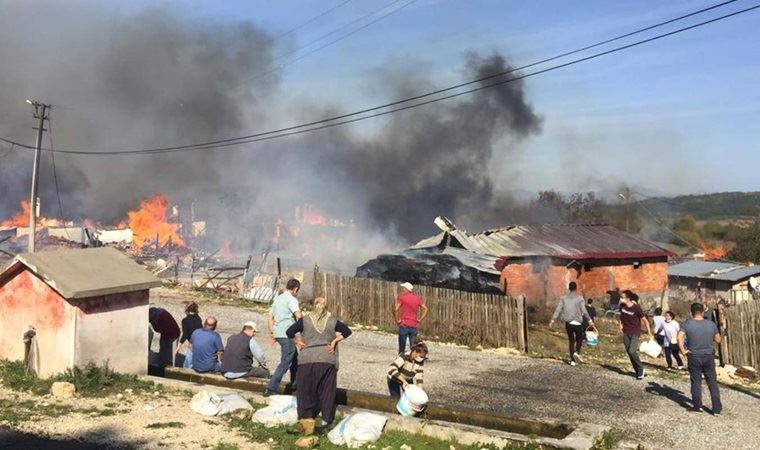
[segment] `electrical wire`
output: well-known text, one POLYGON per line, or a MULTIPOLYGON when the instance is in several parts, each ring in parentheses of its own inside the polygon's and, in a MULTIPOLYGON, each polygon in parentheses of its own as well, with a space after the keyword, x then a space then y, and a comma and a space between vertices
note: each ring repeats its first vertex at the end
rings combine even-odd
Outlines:
POLYGON ((0 155, 0 159, 8 157, 15 149, 16 144, 10 143, 10 147, 8 149, 4 154, 0 155))
MULTIPOLYGON (((64 231, 68 239, 72 240, 69 234, 68 229, 63 211, 59 185, 56 166, 55 156, 55 152, 50 152, 51 156, 52 170, 56 192, 59 210, 59 216, 64 223, 63 224, 64 231)), ((51 148, 54 148, 53 144, 52 127, 52 119, 49 112, 48 119, 48 133, 50 145, 51 148)))
MULTIPOLYGON (((681 33, 732 17, 758 9, 760 4, 655 36, 550 67, 464 91, 401 107, 386 111, 347 120, 340 120, 424 98, 497 77, 563 57, 584 50, 580 49, 523 66, 435 91, 354 112, 302 124, 244 136, 201 143, 178 146, 135 150, 95 151, 48 149, 43 150, 69 154, 88 155, 114 155, 170 153, 180 151, 203 150, 238 145, 300 134, 360 121, 426 105, 479 91, 584 62, 681 33)), ((609 42, 707 11, 732 2, 725 2, 639 30, 604 41, 609 42)), ((33 147, 4 138, 0 140, 18 145, 31 150, 33 147)), ((583 48, 587 49, 603 44, 598 43, 583 48)))
MULTIPOLYGON (((361 26, 345 34, 316 48, 293 59, 281 64, 274 68, 247 78, 237 85, 236 87, 254 80, 262 78, 272 74, 289 65, 301 60, 314 53, 337 43, 391 15, 403 9, 418 0, 410 0, 405 4, 384 14, 361 26)), ((324 35, 290 52, 286 53, 275 59, 275 62, 300 51, 316 43, 325 38, 330 36, 387 8, 403 0, 395 0, 387 5, 355 20, 324 35)))
POLYGON ((274 41, 278 40, 297 31, 321 18, 326 15, 352 1, 353 0, 346 0, 341 3, 311 18, 297 26, 273 38, 274 41))

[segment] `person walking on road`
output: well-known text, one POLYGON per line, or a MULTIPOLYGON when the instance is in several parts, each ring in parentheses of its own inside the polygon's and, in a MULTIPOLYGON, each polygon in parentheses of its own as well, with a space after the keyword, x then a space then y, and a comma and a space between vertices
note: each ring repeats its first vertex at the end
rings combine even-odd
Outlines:
POLYGON ((298 301, 296 297, 300 289, 300 281, 291 278, 286 285, 286 291, 276 297, 273 301, 268 319, 268 326, 270 334, 270 341, 272 345, 279 344, 281 349, 281 360, 271 377, 263 395, 266 397, 272 395, 277 394, 279 385, 286 371, 290 370, 290 388, 295 390, 298 364, 296 347, 293 342, 288 338, 286 333, 289 327, 302 317, 298 301))
POLYGON ((642 323, 645 325, 649 339, 653 339, 651 327, 647 318, 640 306, 634 301, 628 290, 622 293, 620 311, 620 321, 619 326, 624 346, 633 367, 635 376, 638 380, 642 380, 645 376, 644 367, 637 353, 638 349, 642 323))
POLYGON ((692 303, 691 308, 692 317, 683 324, 677 338, 679 349, 687 358, 690 377, 693 411, 702 413, 702 392, 701 379, 704 375, 710 393, 713 415, 720 415, 722 408, 713 352, 713 342, 721 343, 721 336, 715 323, 704 318, 704 306, 700 303, 692 303))
POLYGON ((404 354, 406 347, 406 342, 408 339, 410 348, 413 346, 418 335, 418 326, 425 318, 429 311, 428 307, 420 297, 412 293, 413 289, 413 284, 406 282, 400 285, 402 292, 400 296, 398 297, 394 311, 394 318, 399 325, 398 344, 399 354, 404 354), (422 312, 418 318, 420 309, 422 312))
POLYGON ((663 352, 664 352, 667 364, 667 370, 673 370, 672 360, 675 359, 679 370, 683 370, 683 364, 677 344, 677 336, 680 329, 680 325, 675 319, 675 314, 671 311, 667 311, 664 316, 664 320, 659 326, 659 328, 655 326, 654 334, 662 333, 663 337, 663 352))
POLYGON ((572 367, 582 362, 580 355, 582 344, 585 337, 584 320, 590 327, 594 323, 587 310, 584 299, 576 293, 577 287, 576 282, 570 282, 568 286, 569 293, 560 298, 549 325, 552 329, 555 321, 559 318, 564 322, 568 338, 569 357, 569 363, 572 367))

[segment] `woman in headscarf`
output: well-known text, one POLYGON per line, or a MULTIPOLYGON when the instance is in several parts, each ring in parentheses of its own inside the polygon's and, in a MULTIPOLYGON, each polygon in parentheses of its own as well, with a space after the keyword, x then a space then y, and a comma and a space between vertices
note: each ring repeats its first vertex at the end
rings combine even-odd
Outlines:
POLYGON ((326 298, 319 297, 314 300, 314 309, 295 323, 286 332, 287 337, 294 340, 294 344, 299 349, 298 361, 297 384, 298 388, 296 392, 299 423, 306 437, 315 433, 317 415, 321 412, 323 425, 320 430, 327 428, 334 421, 338 363, 338 343, 352 334, 351 330, 328 312, 326 298))
POLYGON ((183 368, 192 368, 192 350, 189 346, 189 342, 190 337, 195 330, 203 327, 203 323, 198 313, 198 304, 195 302, 189 302, 185 307, 186 317, 182 318, 181 325, 182 334, 179 341, 180 345, 181 346, 188 342, 188 347, 185 353, 185 356, 183 364, 183 368))

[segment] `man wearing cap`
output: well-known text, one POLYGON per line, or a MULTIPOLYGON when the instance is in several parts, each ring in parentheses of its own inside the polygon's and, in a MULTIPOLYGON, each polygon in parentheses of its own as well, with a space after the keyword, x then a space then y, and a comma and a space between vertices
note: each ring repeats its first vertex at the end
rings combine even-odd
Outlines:
POLYGON ((410 282, 405 282, 400 285, 402 294, 398 297, 394 311, 394 318, 399 325, 399 333, 398 337, 399 347, 399 355, 405 352, 407 338, 411 349, 418 334, 418 327, 421 322, 427 315, 429 311, 427 306, 420 297, 412 293, 413 286, 410 282), (419 310, 422 310, 422 314, 418 317, 419 310))
POLYGON ((241 333, 229 336, 224 352, 225 356, 222 365, 222 371, 226 379, 234 379, 246 377, 269 378, 270 373, 266 366, 266 359, 263 351, 254 338, 257 331, 256 323, 252 321, 244 323, 241 333))

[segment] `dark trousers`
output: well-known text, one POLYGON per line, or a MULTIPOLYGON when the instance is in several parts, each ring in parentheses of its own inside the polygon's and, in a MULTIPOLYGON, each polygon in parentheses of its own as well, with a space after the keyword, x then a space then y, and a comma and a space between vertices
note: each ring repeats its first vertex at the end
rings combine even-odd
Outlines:
POLYGON ((568 322, 565 322, 568 339, 569 349, 569 353, 571 360, 574 353, 579 353, 581 349, 584 338, 585 340, 585 335, 584 330, 582 325, 573 325, 568 322))
POLYGON ((334 365, 327 363, 310 363, 301 365, 297 373, 297 380, 298 388, 296 392, 298 419, 314 419, 321 411, 323 423, 328 424, 333 423, 336 406, 337 371, 334 365))
POLYGON ((271 392, 277 393, 279 384, 287 371, 290 370, 290 380, 291 388, 296 383, 298 366, 297 359, 297 351, 293 342, 287 338, 277 338, 276 340, 281 348, 281 359, 270 379, 266 389, 271 392))
POLYGON ((672 344, 668 346, 663 348, 668 368, 672 368, 672 358, 675 358, 676 362, 679 367, 683 366, 683 362, 680 356, 678 347, 672 344))
POLYGON ((639 344, 639 335, 623 335, 623 341, 626 352, 628 355, 634 370, 637 377, 643 374, 644 367, 637 353, 639 344))
POLYGON ((389 391, 391 397, 396 398, 400 398, 401 394, 401 383, 395 378, 388 378, 387 382, 389 391))
POLYGON ((692 400, 694 409, 698 409, 702 407, 702 396, 701 379, 703 374, 707 383, 710 394, 712 405, 712 412, 717 413, 721 412, 722 408, 716 372, 714 357, 712 354, 708 355, 698 355, 688 354, 687 356, 691 387, 692 400))
POLYGON ((410 348, 414 345, 415 340, 418 334, 418 330, 416 327, 400 326, 398 334, 399 354, 405 353, 407 339, 408 339, 410 348))

